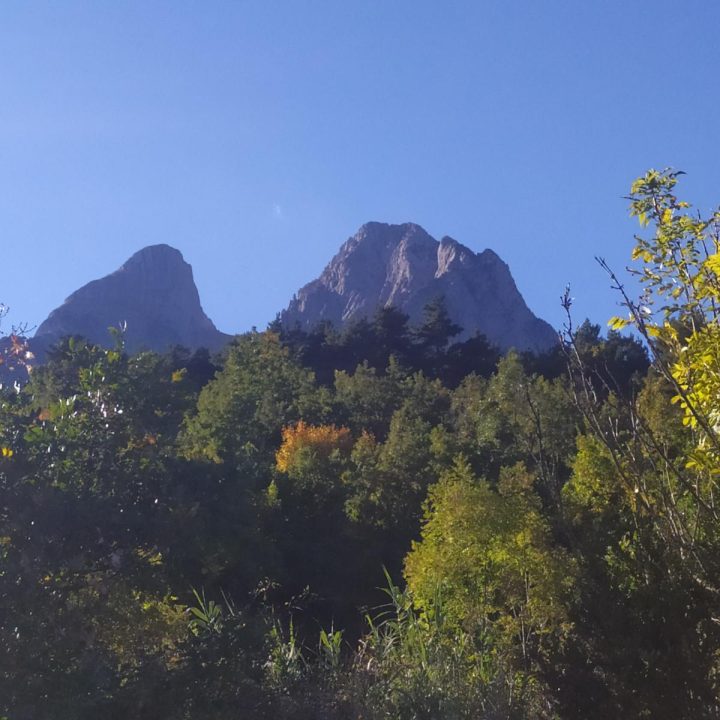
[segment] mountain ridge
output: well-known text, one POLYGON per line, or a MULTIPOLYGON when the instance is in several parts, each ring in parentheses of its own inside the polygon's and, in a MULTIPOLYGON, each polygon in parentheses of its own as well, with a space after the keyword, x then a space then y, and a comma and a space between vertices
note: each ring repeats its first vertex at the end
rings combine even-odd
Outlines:
MULTIPOLYGON (((554 329, 530 311, 516 286, 507 264, 490 248, 477 253, 447 235, 437 241, 416 223, 394 224, 368 222, 344 242, 319 276, 298 290, 287 307, 277 315, 282 325, 308 330, 325 320, 340 328, 350 322, 373 315, 379 307, 392 306, 408 314, 413 325, 422 322, 424 307, 439 297, 443 297, 451 320, 464 329, 453 341, 461 341, 480 333, 500 349, 545 351, 558 341, 554 329)), ((48 349, 64 336, 79 335, 106 347, 115 342, 107 329, 126 325, 124 337, 128 352, 147 350, 163 352, 178 344, 193 350, 202 346, 216 352, 233 337, 219 331, 203 311, 191 268, 179 250, 163 243, 144 247, 126 260, 118 269, 77 289, 39 325, 30 346, 39 361, 48 349)))

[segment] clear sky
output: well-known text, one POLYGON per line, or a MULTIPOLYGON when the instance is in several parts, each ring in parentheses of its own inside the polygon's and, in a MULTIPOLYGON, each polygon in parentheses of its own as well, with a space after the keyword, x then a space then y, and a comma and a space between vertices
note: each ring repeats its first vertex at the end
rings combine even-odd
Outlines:
POLYGON ((617 311, 614 295, 592 257, 601 253, 618 269, 626 265, 635 229, 622 198, 632 179, 650 167, 673 166, 688 172, 683 192, 704 209, 720 202, 720 40, 720 3, 709 0, 466 0, 258 1, 66 2, 4 2, 0 7, 0 301, 11 306, 13 320, 37 324, 74 289, 115 269, 143 245, 165 242, 179 248, 193 266, 204 308, 222 331, 237 332, 266 325, 300 286, 317 276, 341 243, 366 221, 417 222, 438 239, 447 234, 478 251, 491 246, 508 264, 530 308, 557 327, 562 320, 558 299, 566 283, 571 283, 578 316, 602 322, 617 311))

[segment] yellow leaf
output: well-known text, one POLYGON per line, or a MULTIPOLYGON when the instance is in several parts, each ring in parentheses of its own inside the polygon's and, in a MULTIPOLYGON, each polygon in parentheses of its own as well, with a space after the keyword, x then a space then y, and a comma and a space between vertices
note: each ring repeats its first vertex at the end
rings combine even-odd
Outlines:
POLYGON ((720 254, 716 253, 709 256, 705 262, 706 267, 708 267, 711 271, 717 275, 720 275, 720 254))
POLYGON ((625 319, 621 318, 617 316, 613 316, 608 322, 608 326, 613 330, 618 331, 622 329, 628 325, 629 321, 625 319))

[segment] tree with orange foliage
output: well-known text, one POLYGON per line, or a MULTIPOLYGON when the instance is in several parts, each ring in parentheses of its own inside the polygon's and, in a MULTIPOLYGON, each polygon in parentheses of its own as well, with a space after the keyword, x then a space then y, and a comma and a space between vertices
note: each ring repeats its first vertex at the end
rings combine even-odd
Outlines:
POLYGON ((288 426, 282 429, 282 443, 276 455, 276 467, 280 472, 291 474, 307 464, 309 457, 324 464, 336 457, 348 455, 352 446, 352 437, 348 428, 331 425, 312 425, 301 420, 293 426, 288 426))

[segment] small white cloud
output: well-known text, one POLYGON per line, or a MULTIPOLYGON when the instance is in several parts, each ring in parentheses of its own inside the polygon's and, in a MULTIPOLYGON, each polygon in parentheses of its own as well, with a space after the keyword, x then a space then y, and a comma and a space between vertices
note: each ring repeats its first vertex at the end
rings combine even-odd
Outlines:
POLYGON ((281 206, 277 203, 276 202, 273 206, 273 216, 278 219, 282 219, 283 217, 283 211, 281 206))

